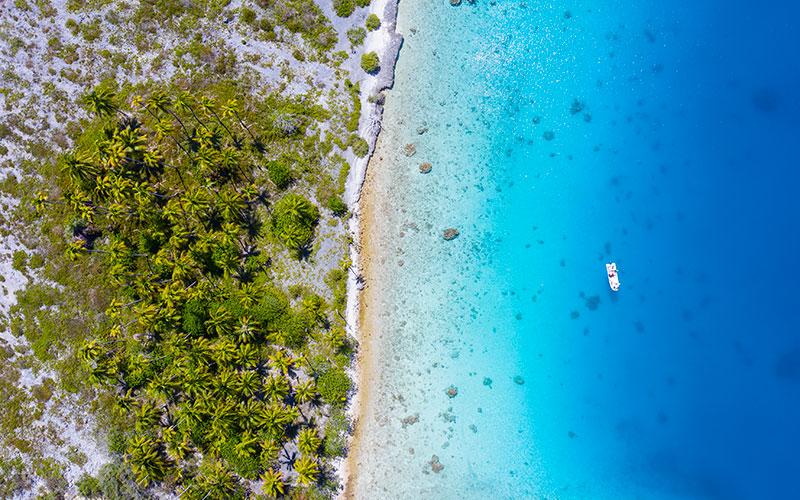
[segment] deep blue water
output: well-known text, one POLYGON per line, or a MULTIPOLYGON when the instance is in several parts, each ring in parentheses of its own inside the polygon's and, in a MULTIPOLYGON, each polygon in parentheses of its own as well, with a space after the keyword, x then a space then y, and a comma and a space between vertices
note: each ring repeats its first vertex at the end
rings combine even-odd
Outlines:
POLYGON ((386 247, 403 246, 402 266, 386 261, 385 373, 379 385, 392 429, 384 448, 391 461, 365 464, 363 473, 381 484, 386 498, 668 498, 735 499, 800 498, 800 303, 799 228, 800 146, 800 30, 796 30, 800 2, 635 1, 479 1, 454 8, 444 1, 402 0, 398 28, 406 37, 395 87, 388 97, 383 141, 418 145, 412 162, 398 154, 384 178, 392 200, 376 216, 385 227, 405 230, 386 247), (604 263, 617 262, 623 287, 615 294, 607 285, 604 263), (440 474, 418 473, 434 452, 446 467, 440 474), (399 428, 398 419, 422 407, 419 425, 399 428), (459 239, 443 243, 441 228, 460 227, 459 239), (435 166, 424 179, 414 169, 427 158, 435 166), (411 471, 409 481, 389 481, 398 470, 411 471), (459 395, 449 400, 442 389, 456 382, 459 395), (423 135, 415 133, 423 118, 431 129, 423 135))
MULTIPOLYGON (((497 143, 509 153, 504 179, 514 186, 504 190, 501 225, 512 228, 503 254, 521 290, 519 307, 523 317, 516 332, 531 332, 524 345, 530 374, 560 385, 562 410, 538 409, 535 392, 528 393, 535 423, 541 411, 547 442, 540 445, 541 454, 572 454, 555 462, 575 471, 559 471, 565 484, 578 476, 599 483, 606 480, 584 474, 589 464, 606 463, 604 474, 684 498, 800 498, 798 445, 800 441, 800 315, 797 305, 798 256, 799 102, 795 89, 800 78, 800 59, 793 54, 800 41, 792 26, 800 12, 797 2, 710 2, 610 2, 593 12, 574 3, 562 36, 575 38, 556 48, 569 63, 558 89, 547 90, 548 74, 526 74, 512 84, 520 92, 509 104, 516 124, 514 138, 497 143), (603 262, 617 261, 624 284, 616 295, 604 284, 603 262), (544 109, 516 106, 545 94, 544 109), (567 111, 574 98, 587 106, 580 114, 567 111), (548 285, 534 303, 530 301, 540 281, 548 285), (555 139, 541 142, 542 129, 554 129, 555 139), (518 265, 535 261, 536 273, 518 265), (581 113, 591 113, 591 122, 581 121, 581 113), (532 114, 543 117, 533 126, 532 114)), ((511 37, 525 39, 529 30, 520 29, 511 37)))

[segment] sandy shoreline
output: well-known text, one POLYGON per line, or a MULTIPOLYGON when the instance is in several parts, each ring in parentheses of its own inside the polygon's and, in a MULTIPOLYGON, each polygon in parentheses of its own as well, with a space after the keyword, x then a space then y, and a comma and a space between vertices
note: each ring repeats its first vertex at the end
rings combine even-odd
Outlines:
POLYGON ((364 195, 369 186, 366 182, 369 166, 376 151, 383 113, 383 96, 382 91, 392 87, 394 80, 394 69, 403 39, 395 30, 399 0, 379 0, 372 3, 369 11, 381 17, 382 25, 377 34, 367 41, 364 52, 376 51, 382 66, 378 75, 364 79, 373 86, 369 91, 362 93, 362 109, 369 110, 358 131, 369 142, 370 152, 365 158, 356 158, 345 191, 345 198, 353 215, 350 221, 349 232, 353 242, 350 247, 351 271, 348 279, 346 321, 351 335, 356 338, 359 344, 357 359, 350 374, 356 384, 356 390, 350 401, 348 413, 354 423, 355 431, 350 441, 348 454, 342 461, 338 472, 344 486, 339 499, 353 498, 352 484, 355 479, 360 448, 358 444, 360 435, 358 423, 365 411, 371 387, 368 381, 372 378, 374 353, 369 333, 370 329, 368 310, 370 303, 374 303, 376 289, 367 287, 369 281, 370 243, 364 236, 369 228, 374 226, 374 215, 369 203, 369 197, 364 195), (369 103, 368 98, 374 95, 382 96, 378 103, 369 103))

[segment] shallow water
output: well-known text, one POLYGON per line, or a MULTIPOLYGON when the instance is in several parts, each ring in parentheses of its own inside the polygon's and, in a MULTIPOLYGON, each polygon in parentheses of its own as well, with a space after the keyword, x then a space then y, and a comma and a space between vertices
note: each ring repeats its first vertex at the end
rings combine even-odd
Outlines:
POLYGON ((364 434, 355 492, 356 498, 561 498, 800 498, 800 487, 793 478, 800 465, 795 449, 800 442, 800 312, 795 284, 800 277, 797 194, 800 101, 794 91, 800 78, 799 38, 790 32, 800 8, 791 2, 634 2, 630 1, 465 3, 455 8, 443 1, 402 0, 397 30, 405 36, 394 87, 387 99, 384 126, 365 198, 375 218, 366 238, 376 260, 370 267, 373 303, 368 304, 378 368, 360 428, 364 434), (608 288, 604 263, 617 262, 623 287, 616 294, 608 288), (441 234, 447 227, 459 228, 459 237, 447 243, 441 234), (422 161, 433 164, 429 175, 418 172, 422 161), (415 145, 413 157, 402 151, 405 144, 415 145), (444 468, 432 471, 433 455, 444 468))

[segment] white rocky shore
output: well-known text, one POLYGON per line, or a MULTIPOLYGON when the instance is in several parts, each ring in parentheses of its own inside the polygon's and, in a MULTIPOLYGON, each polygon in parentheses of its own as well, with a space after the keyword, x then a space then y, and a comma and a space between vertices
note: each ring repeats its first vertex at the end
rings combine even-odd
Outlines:
MULTIPOLYGON (((382 23, 380 30, 371 34, 366 41, 365 53, 374 51, 379 55, 380 69, 376 75, 372 76, 367 75, 364 82, 371 91, 362 93, 362 113, 359 132, 369 143, 369 154, 363 158, 352 158, 353 165, 345 190, 345 200, 350 208, 352 215, 349 226, 349 232, 352 242, 350 247, 351 271, 348 277, 348 288, 346 320, 350 334, 359 341, 360 303, 359 293, 365 285, 360 264, 361 221, 360 199, 368 165, 374 152, 377 139, 380 132, 383 112, 383 91, 393 86, 395 65, 403 40, 402 36, 395 31, 398 5, 399 0, 373 0, 369 11, 381 17, 382 23)), ((348 414, 352 422, 356 422, 358 418, 359 400, 358 386, 349 402, 348 414)), ((346 485, 349 475, 356 472, 348 470, 348 462, 346 458, 339 461, 338 477, 340 485, 346 485)), ((356 366, 351 366, 350 378, 358 384, 359 379, 356 366)), ((338 498, 343 498, 343 490, 338 498)))

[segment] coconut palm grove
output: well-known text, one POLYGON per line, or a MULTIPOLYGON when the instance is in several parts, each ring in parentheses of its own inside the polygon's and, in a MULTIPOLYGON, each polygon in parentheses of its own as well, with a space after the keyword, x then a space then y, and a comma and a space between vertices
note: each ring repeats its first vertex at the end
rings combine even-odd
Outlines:
POLYGON ((141 487, 156 483, 189 499, 240 498, 259 488, 268 499, 324 482, 329 460, 344 453, 343 415, 317 409, 342 407, 351 383, 343 371, 351 348, 343 331, 344 280, 348 264, 330 274, 329 281, 337 290, 338 303, 330 306, 318 295, 296 287, 291 297, 272 281, 269 248, 281 248, 300 259, 307 251, 319 219, 319 209, 300 194, 282 194, 293 178, 286 160, 293 152, 280 141, 299 133, 318 110, 293 108, 290 117, 248 124, 249 115, 265 111, 253 106, 247 114, 239 101, 183 92, 168 93, 160 89, 122 99, 110 91, 99 88, 87 93, 83 101, 93 116, 74 147, 57 162, 53 187, 36 195, 37 214, 47 225, 69 220, 62 250, 77 269, 103 277, 106 309, 78 351, 89 381, 110 391, 116 421, 110 447, 123 455, 141 487))

